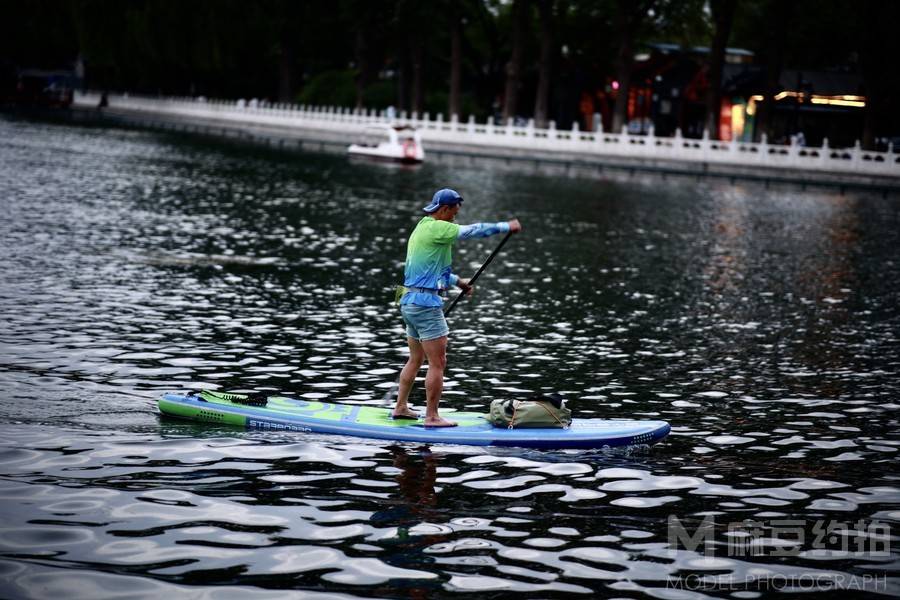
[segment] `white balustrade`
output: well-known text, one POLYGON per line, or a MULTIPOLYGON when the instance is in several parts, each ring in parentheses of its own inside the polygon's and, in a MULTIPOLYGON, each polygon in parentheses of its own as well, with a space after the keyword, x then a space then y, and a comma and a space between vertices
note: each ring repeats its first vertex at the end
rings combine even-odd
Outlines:
MULTIPOLYGON (((432 120, 428 113, 394 112, 392 119, 385 111, 270 103, 256 99, 231 101, 204 98, 167 98, 108 94, 109 107, 137 112, 231 122, 235 124, 261 125, 290 129, 316 129, 347 133, 350 140, 367 125, 375 123, 409 124, 420 128, 424 142, 449 142, 474 146, 487 146, 520 154, 524 151, 547 152, 561 151, 588 156, 615 156, 751 166, 755 165, 792 170, 837 172, 900 177, 900 157, 891 145, 887 152, 862 151, 858 141, 853 148, 833 149, 826 138, 820 148, 800 146, 794 138, 788 146, 770 144, 764 135, 760 143, 710 140, 707 131, 700 140, 684 138, 678 129, 673 137, 657 138, 652 126, 646 135, 631 135, 625 126, 620 133, 604 133, 599 113, 593 116, 593 131, 581 131, 576 121, 569 132, 557 130, 552 120, 546 129, 537 128, 531 119, 524 125, 516 125, 511 118, 499 127, 490 116, 482 126, 471 116, 463 123, 455 113, 446 122, 440 112, 432 120)), ((80 92, 75 94, 75 105, 96 108, 102 96, 97 92, 80 92)))

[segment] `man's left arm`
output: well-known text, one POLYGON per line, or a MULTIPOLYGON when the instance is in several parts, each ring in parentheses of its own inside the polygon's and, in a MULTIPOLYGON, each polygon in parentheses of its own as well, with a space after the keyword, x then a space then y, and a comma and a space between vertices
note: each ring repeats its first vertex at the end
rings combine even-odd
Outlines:
POLYGON ((493 223, 477 223, 469 225, 461 225, 457 236, 457 240, 462 240, 474 238, 483 238, 502 233, 506 233, 510 231, 510 223, 506 221, 493 223))
MULTIPOLYGON (((511 221, 504 221, 493 223, 478 223, 460 226, 457 240, 463 240, 473 238, 483 238, 502 233, 508 233, 511 229, 511 221)), ((466 295, 470 295, 473 289, 468 280, 451 273, 449 280, 451 285, 459 287, 466 295)), ((518 225, 517 221, 514 222, 518 225)))

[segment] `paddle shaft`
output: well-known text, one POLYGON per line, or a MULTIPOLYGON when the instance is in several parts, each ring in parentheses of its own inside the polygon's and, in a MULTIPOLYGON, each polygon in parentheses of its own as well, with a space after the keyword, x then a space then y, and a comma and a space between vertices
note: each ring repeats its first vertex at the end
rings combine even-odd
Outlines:
MULTIPOLYGON (((509 231, 506 235, 468 282, 471 287, 487 267, 492 261, 512 235, 513 231, 509 231)), ((445 317, 448 316, 459 301, 466 293, 462 290, 451 302, 444 312, 445 317)))

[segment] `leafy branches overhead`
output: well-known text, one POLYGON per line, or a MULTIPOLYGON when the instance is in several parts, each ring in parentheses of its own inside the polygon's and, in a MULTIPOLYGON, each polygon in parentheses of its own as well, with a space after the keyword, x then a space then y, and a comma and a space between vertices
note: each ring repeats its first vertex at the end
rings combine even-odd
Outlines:
MULTIPOLYGON (((623 126, 635 55, 646 52, 648 43, 664 42, 684 47, 743 47, 755 52, 761 66, 776 61, 785 68, 842 67, 859 72, 864 16, 895 11, 886 0, 864 0, 865 12, 852 3, 809 0, 524 0, 247 0, 31 0, 3 3, 0 21, 0 57, 7 73, 16 67, 68 68, 80 57, 85 64, 88 87, 147 93, 253 98, 383 108, 388 104, 407 110, 517 118, 528 117, 564 124, 578 118, 579 99, 617 81, 615 126, 623 126), (789 30, 781 45, 772 43, 772 31, 789 30), (777 22, 790 12, 791 24, 777 22)), ((880 47, 867 47, 866 56, 880 56, 880 47)))

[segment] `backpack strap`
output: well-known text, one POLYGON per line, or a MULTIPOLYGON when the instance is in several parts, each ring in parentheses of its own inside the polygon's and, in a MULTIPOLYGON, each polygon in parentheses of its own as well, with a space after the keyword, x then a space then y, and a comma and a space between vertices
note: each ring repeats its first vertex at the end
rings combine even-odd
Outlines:
MULTIPOLYGON (((552 411, 544 404, 545 398, 541 397, 527 400, 535 403, 540 406, 551 416, 557 421, 561 428, 565 429, 569 428, 569 425, 563 423, 556 414, 552 411)), ((506 407, 508 415, 509 413, 508 409, 510 404, 512 404, 512 415, 507 429, 514 429, 516 414, 518 406, 514 401, 510 400, 506 407)), ((552 402, 549 402, 557 408, 561 408, 561 403, 562 399, 557 394, 557 399, 559 402, 559 406, 552 402)))
POLYGON ((541 402, 538 402, 539 405, 558 422, 560 426, 565 429, 569 427, 569 426, 563 423, 555 413, 551 411, 546 405, 541 402))

